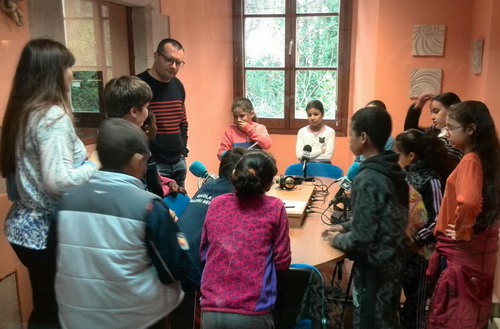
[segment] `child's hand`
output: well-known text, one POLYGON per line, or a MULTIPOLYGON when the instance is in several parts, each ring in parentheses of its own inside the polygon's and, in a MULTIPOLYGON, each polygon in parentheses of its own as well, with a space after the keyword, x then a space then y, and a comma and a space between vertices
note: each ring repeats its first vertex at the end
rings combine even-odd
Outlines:
POLYGON ((329 241, 329 243, 333 245, 333 243, 335 239, 336 236, 342 232, 336 231, 332 231, 329 229, 322 231, 322 236, 323 240, 328 241, 329 241))
POLYGON ((338 224, 337 224, 335 225, 334 225, 328 228, 327 231, 334 232, 344 233, 345 231, 343 226, 338 224))
POLYGON ((179 186, 175 181, 172 181, 167 184, 170 189, 170 194, 174 196, 178 194, 179 193, 186 194, 186 193, 185 189, 179 186))
POLYGON ((419 97, 416 104, 415 103, 414 109, 418 109, 416 110, 422 109, 425 103, 433 98, 434 95, 430 93, 424 93, 419 96, 419 97))
POLYGON ((451 224, 448 224, 448 229, 445 229, 445 232, 446 236, 447 236, 453 240, 456 241, 456 234, 455 225, 451 224))
POLYGON ((174 211, 170 209, 169 208, 169 212, 171 217, 174 222, 177 222, 178 218, 179 219, 176 214, 175 211, 174 211))
POLYGON ((237 124, 238 129, 242 131, 244 131, 244 127, 249 124, 247 123, 249 122, 243 121, 245 120, 238 119, 237 124))

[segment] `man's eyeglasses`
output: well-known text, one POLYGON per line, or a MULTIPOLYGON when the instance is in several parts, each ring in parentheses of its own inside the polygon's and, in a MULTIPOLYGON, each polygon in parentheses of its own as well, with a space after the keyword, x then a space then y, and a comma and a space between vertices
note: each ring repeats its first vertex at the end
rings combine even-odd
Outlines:
POLYGON ((160 52, 157 52, 163 59, 166 65, 167 64, 169 66, 173 65, 175 62, 175 66, 179 68, 183 67, 185 63, 184 61, 177 61, 174 59, 170 58, 166 56, 160 52))

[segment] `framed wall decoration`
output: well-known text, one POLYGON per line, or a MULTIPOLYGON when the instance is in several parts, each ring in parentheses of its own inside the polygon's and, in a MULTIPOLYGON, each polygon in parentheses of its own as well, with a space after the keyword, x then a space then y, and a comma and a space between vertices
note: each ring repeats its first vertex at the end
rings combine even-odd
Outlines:
POLYGON ((410 77, 410 98, 417 98, 423 93, 431 93, 434 95, 440 94, 441 90, 442 70, 438 68, 415 68, 411 70, 410 77))
POLYGON ((475 74, 481 74, 482 72, 482 63, 483 53, 484 39, 478 39, 473 41, 472 50, 472 72, 475 74))
POLYGON ((443 56, 444 52, 445 30, 445 25, 415 25, 413 33, 413 41, 412 56, 443 56))

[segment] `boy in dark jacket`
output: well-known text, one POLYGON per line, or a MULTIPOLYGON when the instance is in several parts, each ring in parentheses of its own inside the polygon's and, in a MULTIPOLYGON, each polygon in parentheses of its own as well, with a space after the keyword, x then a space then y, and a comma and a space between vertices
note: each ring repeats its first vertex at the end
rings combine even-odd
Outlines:
POLYGON ((352 192, 353 215, 351 220, 340 225, 336 225, 323 233, 330 241, 332 246, 346 252, 353 261, 353 278, 354 328, 397 328, 399 303, 401 290, 401 281, 408 255, 408 240, 404 233, 408 222, 409 189, 405 179, 405 173, 398 163, 398 155, 391 151, 384 151, 384 145, 391 132, 392 123, 389 113, 381 108, 372 107, 360 109, 353 115, 350 128, 350 148, 354 155, 363 155, 367 158, 360 166, 360 172, 353 181, 352 192))

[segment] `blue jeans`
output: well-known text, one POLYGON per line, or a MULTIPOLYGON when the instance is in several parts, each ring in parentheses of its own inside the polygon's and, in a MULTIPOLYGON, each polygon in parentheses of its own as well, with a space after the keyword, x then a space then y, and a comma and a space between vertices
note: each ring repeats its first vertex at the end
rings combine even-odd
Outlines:
POLYGON ((187 170, 186 162, 184 157, 181 157, 177 163, 171 164, 160 163, 158 162, 156 163, 160 174, 161 175, 175 180, 178 185, 185 188, 185 182, 187 170))

